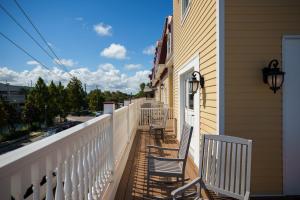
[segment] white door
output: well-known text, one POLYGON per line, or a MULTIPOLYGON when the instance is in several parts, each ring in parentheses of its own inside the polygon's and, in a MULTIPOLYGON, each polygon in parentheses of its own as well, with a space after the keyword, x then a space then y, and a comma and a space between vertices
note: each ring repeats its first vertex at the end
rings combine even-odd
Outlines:
POLYGON ((283 69, 286 73, 285 78, 283 89, 283 140, 284 162, 283 166, 284 170, 284 195, 300 195, 300 129, 300 77, 299 79, 300 71, 300 36, 298 37, 285 37, 283 41, 283 69))
MULTIPOLYGON (((184 117, 184 122, 194 127, 195 114, 194 109, 194 94, 193 96, 190 92, 189 94, 189 82, 188 84, 191 74, 191 72, 185 75, 185 94, 184 92, 185 100, 184 117)), ((194 155, 196 144, 197 146, 197 140, 195 140, 195 134, 193 134, 192 137, 190 149, 190 152, 192 156, 194 155)))
POLYGON ((182 66, 178 73, 178 79, 179 95, 179 100, 178 109, 179 113, 177 130, 178 140, 181 136, 181 131, 185 122, 193 126, 193 130, 191 144, 190 143, 189 153, 196 166, 200 167, 199 166, 199 158, 200 136, 200 103, 199 90, 193 96, 189 94, 188 85, 188 81, 193 71, 199 71, 199 53, 197 53, 189 59, 188 59, 186 63, 182 65, 182 66))

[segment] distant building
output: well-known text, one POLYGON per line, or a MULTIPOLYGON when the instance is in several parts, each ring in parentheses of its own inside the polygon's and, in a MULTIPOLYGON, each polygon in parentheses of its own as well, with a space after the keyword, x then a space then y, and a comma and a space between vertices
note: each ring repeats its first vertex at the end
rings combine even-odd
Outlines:
POLYGON ((17 104, 16 105, 21 107, 24 106, 25 102, 25 90, 29 88, 25 86, 15 86, 13 85, 0 83, 0 96, 6 101, 13 104, 17 104))

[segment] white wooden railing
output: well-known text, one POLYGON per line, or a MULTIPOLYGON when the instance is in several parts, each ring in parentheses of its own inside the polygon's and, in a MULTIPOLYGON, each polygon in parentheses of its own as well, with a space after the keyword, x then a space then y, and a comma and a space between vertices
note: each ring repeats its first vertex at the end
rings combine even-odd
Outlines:
MULTIPOLYGON (((163 107, 158 107, 160 108, 140 108, 140 113, 139 126, 146 126, 150 124, 151 119, 161 119, 162 121, 163 115, 163 107)), ((169 120, 174 118, 173 113, 173 108, 168 108, 168 118, 169 120)))
POLYGON ((113 199, 115 194, 127 160, 132 143, 139 121, 139 109, 144 99, 133 100, 132 104, 112 112, 112 114, 106 114, 64 131, 16 150, 0 156, 0 199, 34 199, 34 200, 46 198, 46 200, 77 199, 113 199))

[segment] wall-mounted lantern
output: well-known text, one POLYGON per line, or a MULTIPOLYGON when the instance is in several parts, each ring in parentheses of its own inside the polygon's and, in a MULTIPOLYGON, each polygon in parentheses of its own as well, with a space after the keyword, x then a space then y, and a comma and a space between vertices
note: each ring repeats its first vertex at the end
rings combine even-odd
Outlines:
POLYGON ((204 86, 204 77, 199 73, 201 72, 195 71, 192 74, 192 76, 190 80, 189 81, 189 92, 194 95, 197 91, 199 87, 199 84, 202 89, 204 86), (199 77, 199 81, 196 76, 198 73, 199 77))
POLYGON ((163 90, 164 89, 164 85, 163 82, 160 86, 160 89, 163 90))
POLYGON ((274 59, 272 60, 271 60, 268 66, 268 67, 263 68, 262 73, 263 71, 263 79, 264 83, 269 85, 270 89, 275 93, 276 93, 276 91, 280 89, 284 81, 284 78, 285 72, 282 72, 278 67, 279 63, 278 60, 274 59))

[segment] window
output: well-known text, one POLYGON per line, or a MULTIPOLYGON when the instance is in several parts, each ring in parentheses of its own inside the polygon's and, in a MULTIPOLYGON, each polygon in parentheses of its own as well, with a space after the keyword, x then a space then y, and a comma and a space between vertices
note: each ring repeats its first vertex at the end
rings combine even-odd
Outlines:
POLYGON ((181 5, 182 11, 181 16, 182 14, 182 21, 185 17, 189 6, 190 0, 181 0, 181 5))
POLYGON ((185 82, 185 86, 186 90, 185 88, 186 93, 186 97, 184 98, 186 98, 185 103, 186 101, 186 108, 193 110, 194 108, 194 96, 193 94, 189 92, 189 80, 188 78, 185 82))
POLYGON ((167 55, 170 55, 172 52, 172 36, 171 32, 168 33, 167 46, 167 55))

